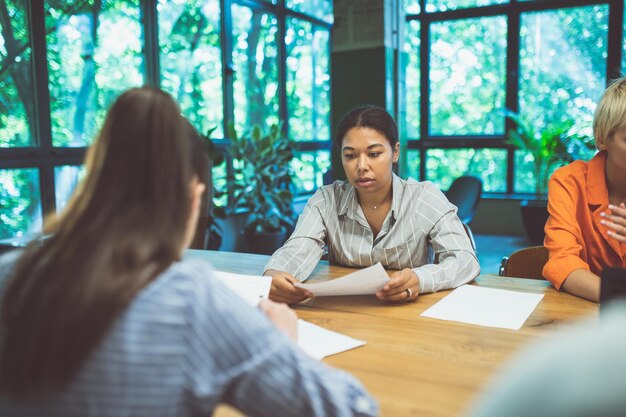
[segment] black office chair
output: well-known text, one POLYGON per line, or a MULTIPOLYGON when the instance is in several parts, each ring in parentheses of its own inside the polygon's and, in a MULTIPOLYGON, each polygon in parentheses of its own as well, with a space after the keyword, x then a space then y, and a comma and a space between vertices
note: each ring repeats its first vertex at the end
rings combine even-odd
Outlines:
POLYGON ((471 222, 476 212, 482 191, 482 182, 478 177, 472 176, 462 176, 455 179, 446 193, 445 193, 448 200, 458 208, 458 216, 463 223, 468 224, 471 222))

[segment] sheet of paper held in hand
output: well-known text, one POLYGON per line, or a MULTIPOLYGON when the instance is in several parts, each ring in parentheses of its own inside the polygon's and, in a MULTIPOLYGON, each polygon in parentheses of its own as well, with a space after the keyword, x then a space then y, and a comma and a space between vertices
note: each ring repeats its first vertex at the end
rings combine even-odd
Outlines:
POLYGON ((351 273, 339 278, 325 281, 307 284, 299 283, 294 284, 295 286, 307 289, 316 296, 362 295, 369 295, 374 294, 384 286, 390 279, 379 261, 374 265, 351 273))
POLYGON ((421 314, 422 316, 433 318, 460 322, 484 326, 519 330, 544 296, 543 294, 529 293, 481 287, 470 285, 465 285, 456 289, 421 314))
MULTIPOLYGON (((319 359, 364 345, 366 342, 349 337, 323 328, 303 320, 298 320, 298 346, 309 355, 319 359)), ((219 271, 213 271, 215 277, 237 294, 249 304, 253 306, 257 306, 261 298, 268 298, 271 285, 271 277, 246 275, 219 271)))

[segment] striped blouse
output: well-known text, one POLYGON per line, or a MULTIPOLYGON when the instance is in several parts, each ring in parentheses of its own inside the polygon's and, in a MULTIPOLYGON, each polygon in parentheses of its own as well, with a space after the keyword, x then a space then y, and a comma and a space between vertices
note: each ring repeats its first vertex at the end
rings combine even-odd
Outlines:
MULTIPOLYGON (((273 326, 261 312, 253 308, 211 276, 211 268, 201 260, 193 259, 174 264, 138 295, 125 312, 121 315, 96 351, 91 355, 68 388, 47 398, 17 404, 0 395, 0 416, 88 417, 93 416, 160 416, 210 416, 218 403, 225 402, 251 416, 377 416, 377 404, 356 379, 342 371, 336 370, 308 356, 273 326)), ((15 257, 12 253, 0 259, 0 297, 15 257)))
POLYGON ((383 223, 381 230, 375 238, 358 201, 355 189, 348 181, 337 181, 333 184, 322 187, 310 198, 297 223, 295 230, 284 246, 275 252, 265 268, 289 272, 301 281, 306 280, 322 256, 326 245, 330 263, 353 267, 367 267, 380 261, 386 269, 412 268, 419 278, 421 292, 432 292, 455 287, 470 281, 479 274, 480 268, 470 241, 456 213, 456 209, 432 182, 418 182, 412 179, 404 180, 394 174, 392 186, 392 206, 383 223), (440 262, 433 264, 436 255, 440 262))

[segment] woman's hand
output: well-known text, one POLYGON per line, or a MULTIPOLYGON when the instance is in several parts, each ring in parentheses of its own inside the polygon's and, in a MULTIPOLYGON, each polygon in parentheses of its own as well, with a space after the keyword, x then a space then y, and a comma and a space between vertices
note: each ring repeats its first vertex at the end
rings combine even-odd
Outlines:
POLYGON ((261 300, 259 304, 259 308, 277 328, 287 334, 293 342, 297 342, 298 338, 297 329, 297 324, 298 318, 295 312, 286 305, 273 302, 269 300, 261 300))
POLYGON ((626 205, 623 201, 619 206, 609 205, 609 211, 600 214, 603 218, 600 223, 611 229, 607 232, 609 236, 623 243, 626 243, 626 205))
POLYGON ((390 280, 383 288, 376 293, 376 295, 380 300, 397 303, 407 302, 416 300, 419 295, 419 281, 418 277, 412 269, 406 268, 391 275, 390 280))
POLYGON ((274 301, 283 303, 292 304, 300 302, 308 298, 312 298, 313 294, 309 291, 295 286, 294 283, 298 283, 298 280, 290 274, 284 271, 270 270, 265 271, 265 275, 272 277, 272 282, 270 290, 269 298, 274 301))

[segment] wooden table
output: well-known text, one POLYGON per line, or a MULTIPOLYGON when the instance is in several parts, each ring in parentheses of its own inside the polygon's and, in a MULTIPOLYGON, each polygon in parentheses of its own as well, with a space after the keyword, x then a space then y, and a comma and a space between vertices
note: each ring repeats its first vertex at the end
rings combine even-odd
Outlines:
MULTIPOLYGON (((597 304, 557 291, 547 281, 482 275, 475 280, 475 285, 544 294, 544 298, 520 330, 516 331, 484 327, 420 317, 422 312, 447 295, 449 291, 421 295, 416 302, 398 305, 382 303, 373 296, 321 297, 294 307, 299 317, 321 326, 367 342, 365 346, 323 359, 330 365, 347 370, 358 377, 379 402, 382 416, 462 416, 475 397, 506 360, 521 347, 536 339, 552 337, 555 330, 589 316, 597 316, 598 308, 597 304)), ((268 257, 261 255, 204 251, 189 251, 188 256, 201 257, 210 261, 216 269, 236 273, 261 274, 268 257)), ((320 280, 342 276, 354 269, 328 265, 322 260, 309 279, 320 280)), ((222 416, 241 415, 227 407, 220 407, 215 415, 222 416)))

